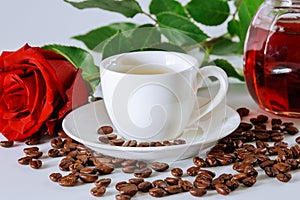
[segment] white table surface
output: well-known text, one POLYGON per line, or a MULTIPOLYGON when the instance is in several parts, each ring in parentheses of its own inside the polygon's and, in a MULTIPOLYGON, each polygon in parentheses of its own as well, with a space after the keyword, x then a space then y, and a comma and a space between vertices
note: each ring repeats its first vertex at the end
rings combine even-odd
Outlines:
MULTIPOLYGON (((58 168, 58 164, 61 158, 47 158, 47 152, 50 147, 50 143, 46 142, 44 144, 38 145, 44 153, 43 160, 43 168, 36 170, 32 169, 28 166, 22 166, 17 163, 17 159, 23 156, 23 148, 27 146, 22 143, 16 143, 13 148, 0 148, 0 178, 1 176, 0 187, 1 199, 9 199, 13 200, 26 199, 38 200, 40 199, 47 200, 72 198, 73 199, 96 199, 90 195, 89 191, 93 186, 93 184, 82 184, 72 187, 62 187, 57 184, 49 180, 49 174, 53 172, 61 172, 58 168)), ((287 183, 280 182, 274 178, 267 177, 261 169, 257 167, 259 174, 257 182, 253 187, 249 188, 241 186, 238 189, 227 196, 223 196, 216 193, 216 191, 209 191, 203 199, 241 199, 245 200, 262 199, 266 197, 277 200, 298 194, 300 179, 300 170, 292 171, 292 180, 287 183)), ((265 114, 271 117, 278 117, 265 112, 259 108, 250 97, 244 83, 231 83, 226 100, 226 104, 235 109, 244 106, 250 109, 251 113, 250 117, 260 114, 265 114)), ((127 180, 134 176, 126 174, 117 169, 111 174, 102 177, 112 177, 112 183, 108 188, 106 194, 100 199, 113 199, 117 192, 114 188, 115 183, 123 180, 127 180)), ((185 171, 188 167, 192 166, 192 158, 175 162, 170 167, 180 167, 185 171)), ((231 166, 217 167, 209 169, 220 175, 222 173, 235 173, 231 166)), ((167 196, 161 199, 194 199, 188 192, 175 195, 167 196)), ((170 176, 170 169, 166 172, 160 173, 154 172, 152 176, 145 180, 154 180, 170 176)), ((284 121, 293 121, 299 129, 300 127, 300 119, 280 117, 284 121)), ((139 193, 132 199, 149 199, 153 198, 146 194, 139 193)), ((287 137, 285 139, 290 145, 295 144, 294 139, 297 136, 287 137)), ((192 180, 192 177, 184 176, 184 179, 192 180)), ((0 140, 4 139, 1 135, 0 140)))

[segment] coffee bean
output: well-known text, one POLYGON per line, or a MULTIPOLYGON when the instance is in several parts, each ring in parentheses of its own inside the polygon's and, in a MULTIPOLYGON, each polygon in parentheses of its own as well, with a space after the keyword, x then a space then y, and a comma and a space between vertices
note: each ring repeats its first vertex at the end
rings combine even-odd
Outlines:
POLYGON ((289 164, 285 163, 277 163, 272 166, 277 169, 279 171, 285 173, 290 171, 291 170, 291 166, 289 164))
POLYGON ((144 182, 144 179, 142 178, 132 178, 127 181, 132 184, 138 185, 143 182, 144 182))
POLYGON ((63 142, 61 138, 54 138, 56 139, 52 139, 50 142, 51 147, 55 148, 56 149, 62 148, 63 146, 63 142))
POLYGON ((291 166, 291 170, 295 170, 299 168, 299 162, 298 164, 297 160, 293 159, 287 159, 285 163, 291 166))
POLYGON ((174 168, 171 170, 171 174, 175 177, 181 177, 183 174, 183 170, 180 168, 174 168))
POLYGON ((151 164, 151 168, 154 170, 158 172, 162 172, 166 171, 169 167, 170 166, 166 163, 158 162, 154 162, 152 163, 151 164))
POLYGON ((131 166, 135 166, 137 161, 135 160, 126 160, 122 162, 121 165, 123 167, 131 166))
POLYGON ((39 148, 37 147, 26 147, 28 148, 24 148, 23 151, 25 154, 29 154, 34 151, 39 151, 39 148))
POLYGON ((97 187, 93 187, 90 191, 91 194, 96 197, 100 197, 104 195, 106 191, 106 187, 102 186, 95 186, 97 187))
POLYGON ((206 165, 206 163, 204 159, 197 156, 193 158, 193 164, 194 162, 195 166, 200 167, 205 167, 206 165))
POLYGON ((281 125, 282 124, 282 120, 280 119, 273 118, 272 120, 271 118, 271 125, 281 125))
POLYGON ((147 168, 148 164, 146 162, 142 161, 137 161, 135 164, 136 167, 140 169, 147 168))
POLYGON ((273 167, 265 167, 264 170, 267 176, 272 177, 277 177, 275 176, 279 173, 278 169, 277 169, 273 167))
POLYGON ((249 115, 250 110, 248 108, 242 107, 240 108, 239 108, 235 111, 237 111, 241 118, 249 115))
POLYGON ((0 141, 0 146, 6 148, 12 147, 14 145, 14 141, 0 141))
POLYGON ((137 144, 137 147, 149 147, 150 145, 150 143, 148 142, 141 142, 137 144))
POLYGON ((80 173, 79 176, 80 180, 85 183, 95 183, 93 182, 97 181, 98 177, 98 175, 92 174, 80 173))
POLYGON ((196 176, 197 175, 199 170, 200 170, 200 168, 195 166, 191 166, 193 167, 188 168, 186 172, 188 174, 186 175, 192 176, 196 176))
POLYGON ((244 131, 248 131, 254 126, 252 124, 244 122, 242 122, 239 124, 239 128, 240 128, 244 131))
POLYGON ((150 146, 153 147, 157 147, 164 146, 162 143, 157 141, 158 142, 150 142, 150 146))
POLYGON ((270 167, 274 165, 275 164, 275 160, 267 160, 263 162, 258 165, 263 169, 267 168, 265 167, 270 167))
POLYGON ((142 169, 137 170, 134 172, 134 176, 138 178, 147 178, 152 174, 152 170, 148 168, 144 168, 142 169))
POLYGON ((266 123, 268 120, 268 116, 264 115, 258 115, 257 118, 258 121, 259 119, 260 123, 266 123))
POLYGON ((179 187, 180 186, 183 191, 189 191, 192 187, 193 189, 193 185, 190 181, 186 180, 179 180, 178 183, 179 187))
POLYGON ((278 173, 276 176, 277 179, 282 182, 287 182, 291 180, 292 176, 290 173, 278 173))
POLYGON ((219 164, 216 158, 212 157, 210 157, 206 158, 205 162, 206 160, 206 165, 210 167, 215 167, 219 165, 219 164))
POLYGON ((300 157, 300 149, 299 145, 295 145, 291 147, 290 150, 291 150, 293 154, 293 158, 297 159, 298 158, 300 157))
POLYGON ((132 173, 136 170, 136 166, 125 166, 127 167, 123 167, 122 170, 124 173, 132 173))
POLYGON ((30 167, 34 169, 38 169, 42 167, 42 161, 40 160, 31 160, 29 163, 30 167))
POLYGON ((109 164, 97 164, 95 167, 97 171, 101 174, 110 174, 114 169, 113 165, 109 164))
POLYGON ((115 196, 115 199, 118 200, 130 200, 131 198, 131 196, 122 194, 119 194, 115 196))
POLYGON ((113 132, 113 128, 110 126, 101 126, 97 131, 98 134, 106 134, 104 135, 109 134, 113 132))
POLYGON ((122 187, 123 187, 129 184, 130 183, 128 183, 125 181, 120 181, 122 182, 118 182, 115 186, 116 190, 118 190, 118 192, 121 188, 122 187))
POLYGON ((186 144, 186 141, 182 139, 177 139, 173 141, 174 146, 175 145, 179 145, 186 144))
POLYGON ((120 138, 119 139, 115 139, 109 140, 109 142, 111 145, 118 146, 122 146, 124 143, 125 142, 124 139, 120 138))
POLYGON ((158 179, 159 180, 154 180, 152 183, 153 187, 163 188, 168 186, 168 185, 164 180, 158 179))
POLYGON ((252 176, 251 177, 247 177, 242 180, 242 183, 247 187, 252 187, 256 182, 256 178, 252 176))
POLYGON ((60 138, 67 138, 68 137, 66 133, 65 133, 63 129, 60 129, 57 133, 60 138))
POLYGON ((40 136, 36 135, 30 137, 26 139, 24 140, 26 141, 24 141, 26 145, 36 145, 40 143, 40 136))
POLYGON ((178 185, 174 185, 170 186, 164 187, 164 190, 169 194, 176 194, 181 192, 181 187, 178 185))
POLYGON ((130 140, 126 141, 123 145, 125 147, 136 147, 137 145, 137 141, 135 140, 130 140))
POLYGON ((51 173, 49 176, 50 180, 54 182, 58 182, 59 180, 62 176, 62 174, 60 173, 51 173))
POLYGON ((48 151, 48 156, 53 158, 58 157, 62 156, 61 155, 60 151, 57 149, 51 149, 49 150, 48 151))
POLYGON ((138 190, 144 192, 149 192, 149 189, 153 188, 152 183, 147 181, 143 182, 142 181, 139 185, 138 183, 138 190))
POLYGON ((288 134, 293 135, 297 134, 299 131, 297 127, 293 126, 288 126, 284 128, 284 132, 285 130, 288 134))
POLYGON ((77 182, 78 180, 76 176, 72 174, 71 174, 64 176, 59 179, 58 181, 59 185, 68 187, 70 186, 74 186, 77 182))
POLYGON ((239 182, 236 180, 229 180, 225 182, 225 185, 229 187, 231 191, 232 191, 236 190, 239 186, 239 182))
POLYGON ((23 157, 19 159, 18 158, 18 163, 22 165, 29 165, 29 164, 32 159, 32 157, 26 156, 24 157, 23 157))
POLYGON ((99 186, 103 186, 107 187, 111 182, 111 178, 104 178, 100 179, 94 182, 95 185, 99 187, 99 186))
POLYGON ((200 197, 204 196, 207 192, 207 190, 206 189, 196 188, 191 188, 189 191, 191 195, 196 197, 200 197))
POLYGON ((256 144, 257 148, 265 148, 269 146, 269 144, 267 142, 259 140, 256 140, 256 144))
POLYGON ((63 171, 69 171, 69 166, 75 162, 76 161, 72 158, 64 158, 60 161, 59 165, 59 169, 63 171))
POLYGON ((154 197, 163 197, 165 192, 164 189, 160 188, 153 188, 149 189, 149 194, 154 197))
POLYGON ((247 176, 252 176, 256 177, 258 174, 257 170, 253 168, 255 167, 251 166, 246 166, 244 169, 243 173, 247 174, 247 176))
POLYGON ((234 174, 232 180, 235 180, 241 183, 243 179, 244 179, 249 176, 246 175, 248 174, 242 173, 238 174, 234 174))
POLYGON ((138 189, 136 185, 134 184, 129 184, 125 186, 120 188, 119 193, 120 191, 120 194, 128 195, 130 196, 134 196, 138 191, 138 189))
POLYGON ((178 178, 171 177, 167 177, 163 180, 169 185, 178 185, 178 183, 180 179, 178 178))
POLYGON ((215 190, 220 194, 224 195, 228 195, 231 191, 229 187, 224 184, 216 184, 215 186, 215 190))
POLYGON ((92 167, 85 167, 81 168, 79 172, 83 174, 96 174, 97 173, 97 169, 92 167))
POLYGON ((213 178, 216 176, 215 172, 209 171, 211 170, 199 169, 198 171, 198 175, 205 175, 206 177, 213 178))
POLYGON ((117 139, 118 136, 115 134, 109 134, 107 135, 106 135, 109 140, 112 140, 117 139))
POLYGON ((33 158, 37 159, 41 157, 43 154, 43 152, 37 151, 33 151, 26 154, 26 155, 33 158))
POLYGON ((99 141, 105 144, 108 144, 109 142, 109 140, 107 136, 105 135, 101 136, 98 138, 99 141))
POLYGON ((299 144, 300 144, 300 136, 296 138, 295 141, 299 144))

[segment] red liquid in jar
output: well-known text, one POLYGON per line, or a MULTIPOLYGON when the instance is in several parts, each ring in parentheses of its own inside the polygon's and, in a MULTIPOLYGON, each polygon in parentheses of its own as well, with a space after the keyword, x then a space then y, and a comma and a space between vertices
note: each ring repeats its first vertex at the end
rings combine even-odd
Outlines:
POLYGON ((275 113, 293 116, 300 117, 300 21, 296 21, 292 19, 282 19, 275 24, 275 31, 271 31, 257 27, 250 27, 249 32, 249 37, 245 53, 245 64, 244 69, 245 79, 249 91, 254 100, 263 108, 271 111, 275 113))

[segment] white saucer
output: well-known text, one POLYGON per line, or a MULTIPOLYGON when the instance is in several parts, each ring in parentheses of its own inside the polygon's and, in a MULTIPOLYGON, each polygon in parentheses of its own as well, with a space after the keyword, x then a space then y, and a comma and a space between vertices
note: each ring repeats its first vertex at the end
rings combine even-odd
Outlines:
MULTIPOLYGON (((103 100, 95 102, 83 106, 73 111, 67 115, 63 121, 63 128, 67 135, 79 142, 100 153, 110 156, 122 158, 141 160, 161 160, 174 161, 191 157, 197 154, 205 153, 207 149, 211 147, 220 139, 226 136, 238 127, 240 121, 240 117, 237 112, 225 104, 221 104, 199 121, 199 127, 201 127, 198 132, 194 131, 187 131, 179 138, 185 140, 187 144, 180 145, 156 147, 131 147, 113 146, 109 144, 104 144, 98 141, 99 134, 97 134, 97 130, 100 126, 107 125, 113 126, 107 114, 103 100)), ((203 102, 203 98, 199 98, 199 102, 203 102)))

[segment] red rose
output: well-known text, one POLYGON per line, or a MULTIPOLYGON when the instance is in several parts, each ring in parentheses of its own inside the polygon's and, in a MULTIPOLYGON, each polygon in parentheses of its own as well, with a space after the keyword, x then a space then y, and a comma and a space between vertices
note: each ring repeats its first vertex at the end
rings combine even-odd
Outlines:
POLYGON ((46 129, 49 134, 53 134, 55 129, 61 122, 63 118, 68 112, 77 107, 87 103, 88 97, 87 87, 81 75, 81 69, 77 69, 68 61, 62 56, 53 52, 37 47, 30 47, 27 43, 24 47, 15 52, 3 52, 0 57, 0 132, 9 140, 22 140, 42 130, 46 129))

